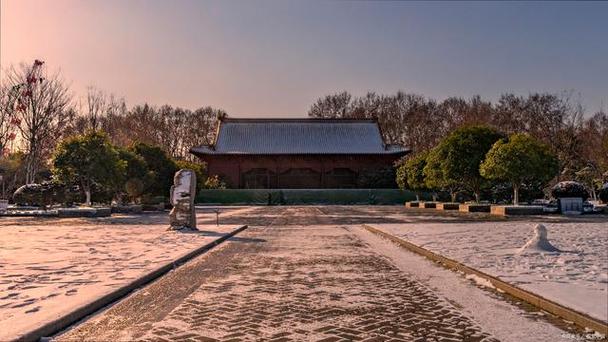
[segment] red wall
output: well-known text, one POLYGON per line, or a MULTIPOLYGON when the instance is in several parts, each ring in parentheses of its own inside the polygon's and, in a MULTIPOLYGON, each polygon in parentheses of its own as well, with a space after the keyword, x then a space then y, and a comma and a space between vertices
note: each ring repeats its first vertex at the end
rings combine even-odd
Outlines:
POLYGON ((278 174, 285 172, 292 168, 310 168, 319 173, 323 174, 335 168, 347 168, 358 173, 366 169, 375 169, 390 166, 401 156, 397 155, 305 155, 301 156, 295 155, 278 155, 256 156, 248 155, 246 156, 208 155, 200 157, 206 162, 209 175, 218 175, 227 182, 229 187, 234 188, 238 188, 243 186, 242 174, 252 169, 259 168, 264 168, 269 170, 278 174))

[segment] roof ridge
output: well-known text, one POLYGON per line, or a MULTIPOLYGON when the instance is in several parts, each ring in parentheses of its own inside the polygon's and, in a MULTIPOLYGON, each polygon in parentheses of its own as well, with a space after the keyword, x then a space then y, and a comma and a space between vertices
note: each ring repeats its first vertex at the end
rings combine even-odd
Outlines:
POLYGON ((248 123, 257 122, 261 122, 265 123, 272 122, 281 122, 279 123, 288 122, 302 123, 311 122, 328 122, 351 123, 376 123, 378 120, 371 118, 243 118, 225 117, 219 121, 226 122, 244 122, 248 123))
POLYGON ((408 150, 403 147, 385 144, 380 129, 378 121, 373 119, 312 118, 226 118, 219 121, 217 134, 213 146, 193 148, 193 153, 206 154, 351 154, 405 154, 408 150))

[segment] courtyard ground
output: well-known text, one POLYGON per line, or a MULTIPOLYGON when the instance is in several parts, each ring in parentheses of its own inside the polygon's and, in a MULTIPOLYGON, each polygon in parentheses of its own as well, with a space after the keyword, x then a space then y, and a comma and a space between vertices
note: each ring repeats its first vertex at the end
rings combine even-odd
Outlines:
POLYGON ((474 215, 420 211, 406 211, 401 207, 342 206, 324 207, 258 207, 246 209, 222 219, 223 225, 247 224, 251 227, 207 254, 202 255, 80 324, 54 337, 60 341, 84 340, 223 341, 269 340, 274 341, 305 340, 340 341, 356 340, 379 341, 571 341, 575 339, 598 340, 598 335, 586 335, 568 324, 494 292, 482 290, 461 275, 442 268, 362 229, 361 224, 381 224, 497 223, 509 221, 482 214, 474 215))
POLYGON ((561 251, 557 252, 519 251, 533 235, 533 228, 538 222, 513 221, 499 222, 377 224, 376 227, 415 244, 516 285, 547 298, 601 320, 608 322, 608 221, 595 220, 567 222, 553 222, 547 218, 543 224, 547 228, 549 241, 561 251))
MULTIPOLYGON (((202 224, 200 233, 184 233, 167 231, 168 224, 167 213, 138 216, 119 215, 111 218, 90 219, 0 218, 0 341, 9 340, 66 314, 193 250, 215 240, 234 229, 234 225, 215 225, 213 214, 199 213, 198 218, 202 224)), ((224 215, 229 216, 230 212, 238 213, 248 209, 234 209, 224 215)))

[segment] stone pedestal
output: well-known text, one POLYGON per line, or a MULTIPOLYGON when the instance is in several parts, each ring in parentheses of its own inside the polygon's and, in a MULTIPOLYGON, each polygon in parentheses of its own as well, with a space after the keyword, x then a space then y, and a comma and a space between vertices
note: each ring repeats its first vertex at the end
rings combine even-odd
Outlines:
POLYGON ((0 213, 6 213, 8 210, 8 200, 0 200, 0 213))
POLYGON ((583 213, 583 198, 559 198, 560 213, 567 215, 578 215, 583 213))
POLYGON ((196 225, 196 219, 194 202, 196 190, 196 176, 194 171, 187 169, 182 169, 177 172, 174 177, 174 184, 171 188, 170 193, 170 202, 173 207, 169 215, 171 230, 177 230, 186 229, 197 230, 196 225))

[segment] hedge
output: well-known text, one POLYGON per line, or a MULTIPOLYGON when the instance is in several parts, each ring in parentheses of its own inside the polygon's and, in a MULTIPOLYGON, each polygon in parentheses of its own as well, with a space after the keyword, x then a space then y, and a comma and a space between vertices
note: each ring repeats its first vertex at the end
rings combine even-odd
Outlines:
MULTIPOLYGON (((415 193, 409 191, 394 189, 216 189, 202 190, 196 195, 196 204, 243 204, 272 205, 327 204, 346 205, 353 204, 402 204, 406 201, 411 201, 416 199, 415 193)), ((422 196, 429 199, 431 196, 422 196)))

